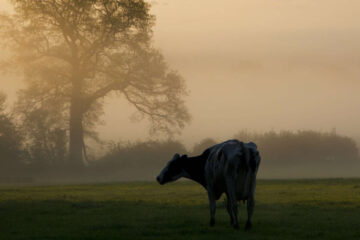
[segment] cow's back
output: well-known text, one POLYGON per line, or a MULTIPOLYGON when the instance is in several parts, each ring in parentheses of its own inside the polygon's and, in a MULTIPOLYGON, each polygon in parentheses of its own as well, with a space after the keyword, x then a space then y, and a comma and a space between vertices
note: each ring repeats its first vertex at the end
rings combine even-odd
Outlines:
POLYGON ((226 191, 226 182, 229 178, 236 179, 237 172, 241 166, 239 159, 242 153, 243 144, 237 140, 228 140, 228 141, 215 145, 208 149, 206 149, 210 152, 205 167, 205 178, 208 186, 206 187, 211 187, 217 199, 226 191))
POLYGON ((237 140, 230 140, 216 145, 206 150, 210 152, 205 167, 205 177, 209 187, 212 187, 218 198, 219 196, 226 191, 227 186, 226 182, 230 182, 235 189, 238 200, 244 200, 248 198, 251 193, 251 188, 252 184, 255 180, 257 167, 256 161, 253 156, 255 151, 257 152, 256 145, 253 143, 244 143, 237 140))

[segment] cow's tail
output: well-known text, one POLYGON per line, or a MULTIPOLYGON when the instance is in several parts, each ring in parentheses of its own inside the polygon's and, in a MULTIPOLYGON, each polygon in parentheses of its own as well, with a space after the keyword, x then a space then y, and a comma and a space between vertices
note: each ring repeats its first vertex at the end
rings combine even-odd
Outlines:
POLYGON ((246 145, 242 142, 241 143, 241 150, 242 148, 240 159, 242 159, 242 166, 245 170, 246 168, 246 172, 249 172, 250 168, 251 155, 249 150, 246 145))
POLYGON ((258 166, 259 168, 260 160, 260 156, 258 151, 256 150, 251 150, 250 153, 251 154, 250 157, 250 168, 252 172, 257 172, 258 166))
POLYGON ((224 149, 220 149, 217 154, 217 159, 222 160, 224 161, 222 162, 227 162, 227 158, 226 153, 222 150, 224 149))

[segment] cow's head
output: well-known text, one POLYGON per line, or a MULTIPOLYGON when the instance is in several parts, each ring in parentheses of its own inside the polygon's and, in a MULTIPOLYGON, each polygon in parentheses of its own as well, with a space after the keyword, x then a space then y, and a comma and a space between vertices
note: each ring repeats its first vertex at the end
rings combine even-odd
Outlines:
POLYGON ((183 168, 183 160, 187 158, 187 155, 184 155, 180 156, 177 152, 173 157, 168 163, 163 170, 162 170, 157 178, 157 181, 162 185, 166 183, 174 181, 182 177, 186 176, 186 173, 183 168))

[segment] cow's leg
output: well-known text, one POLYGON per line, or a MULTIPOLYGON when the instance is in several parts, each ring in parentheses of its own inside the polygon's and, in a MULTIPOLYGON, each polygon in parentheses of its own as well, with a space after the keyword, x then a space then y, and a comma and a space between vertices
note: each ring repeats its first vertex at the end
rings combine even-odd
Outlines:
POLYGON ((250 195, 247 201, 247 210, 248 218, 245 226, 245 230, 250 230, 252 226, 251 222, 251 218, 253 214, 255 203, 254 195, 255 195, 256 180, 254 175, 253 174, 251 181, 250 191, 250 195))
POLYGON ((231 209, 231 205, 228 194, 226 193, 227 198, 226 201, 226 205, 228 213, 230 217, 230 223, 232 226, 234 222, 233 218, 233 215, 231 209))
POLYGON ((231 211, 232 215, 233 223, 234 228, 237 229, 239 228, 238 217, 238 205, 236 196, 235 185, 233 182, 234 181, 227 181, 227 190, 229 198, 231 211))
POLYGON ((210 226, 214 226, 215 222, 215 218, 216 204, 215 198, 213 192, 210 190, 208 190, 208 194, 210 207, 210 226))
POLYGON ((250 230, 252 226, 251 222, 251 218, 253 213, 255 202, 253 197, 250 197, 247 201, 247 210, 248 218, 245 226, 245 230, 250 230))

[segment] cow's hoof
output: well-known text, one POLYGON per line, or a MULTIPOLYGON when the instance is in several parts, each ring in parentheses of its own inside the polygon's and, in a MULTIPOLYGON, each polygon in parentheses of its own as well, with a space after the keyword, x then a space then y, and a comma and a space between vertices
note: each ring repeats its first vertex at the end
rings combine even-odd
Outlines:
POLYGON ((230 223, 230 225, 233 226, 234 224, 233 220, 231 218, 230 223))
POLYGON ((234 229, 238 230, 239 228, 239 224, 237 223, 233 225, 234 229))
POLYGON ((212 228, 215 224, 215 219, 211 219, 210 221, 210 225, 212 228))
POLYGON ((245 227, 245 231, 247 231, 251 229, 252 227, 252 225, 250 221, 247 221, 245 227))

